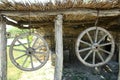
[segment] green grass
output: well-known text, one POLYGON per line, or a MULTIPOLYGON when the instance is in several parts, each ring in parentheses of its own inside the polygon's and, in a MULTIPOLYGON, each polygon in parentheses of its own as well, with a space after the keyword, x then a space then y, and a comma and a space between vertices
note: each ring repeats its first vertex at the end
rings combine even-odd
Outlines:
MULTIPOLYGON (((7 56, 8 62, 8 66, 7 64, 8 69, 7 76, 8 79, 6 80, 17 80, 21 77, 22 71, 15 67, 10 60, 9 55, 9 47, 7 47, 7 51, 8 57, 7 56)), ((20 48, 22 47, 16 46, 20 48)), ((19 54, 19 53, 18 52, 18 54, 19 54)), ((21 61, 22 61, 22 60, 21 59, 21 61)))
MULTIPOLYGON (((53 80, 51 76, 52 75, 53 77, 54 73, 54 69, 51 67, 50 66, 50 62, 48 67, 48 65, 47 65, 43 67, 39 70, 33 72, 29 72, 25 71, 27 72, 17 69, 19 68, 16 68, 10 60, 9 55, 9 47, 7 47, 8 59, 8 66, 7 64, 8 68, 7 77, 8 79, 6 80, 20 80, 18 79, 23 80, 29 80, 27 79, 32 80, 40 80, 38 79, 43 80, 53 80), (24 74, 25 76, 26 77, 23 76, 24 74)), ((18 53, 14 55, 17 56, 21 56, 19 55, 24 54, 18 51, 14 51, 14 53, 18 53)), ((19 49, 23 50, 24 48, 21 46, 15 46, 15 49, 19 49)), ((21 59, 20 58, 19 62, 23 63, 24 59, 25 58, 21 59)), ((29 62, 28 64, 25 66, 29 66, 29 62)))

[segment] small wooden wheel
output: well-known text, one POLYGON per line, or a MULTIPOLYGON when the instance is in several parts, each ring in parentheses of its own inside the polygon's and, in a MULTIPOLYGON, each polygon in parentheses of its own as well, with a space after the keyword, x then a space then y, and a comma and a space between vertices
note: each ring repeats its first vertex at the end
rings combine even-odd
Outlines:
POLYGON ((15 38, 12 43, 10 47, 9 54, 11 60, 14 65, 18 68, 25 71, 33 71, 38 69, 45 65, 49 57, 49 50, 47 42, 39 35, 34 33, 25 33, 27 34, 23 34, 15 38))
POLYGON ((106 30, 100 27, 92 27, 90 28, 89 28, 83 31, 79 36, 76 43, 76 54, 79 60, 85 65, 91 67, 95 67, 100 66, 105 64, 112 58, 114 51, 115 45, 114 40, 111 34, 106 30))

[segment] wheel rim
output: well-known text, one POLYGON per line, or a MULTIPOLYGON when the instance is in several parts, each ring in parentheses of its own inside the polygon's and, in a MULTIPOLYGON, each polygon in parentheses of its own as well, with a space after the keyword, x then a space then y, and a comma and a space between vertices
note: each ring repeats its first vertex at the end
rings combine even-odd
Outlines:
POLYGON ((27 34, 23 34, 15 38, 12 43, 10 47, 9 54, 11 60, 14 65, 18 68, 25 71, 33 71, 38 69, 44 66, 46 63, 49 57, 49 50, 47 42, 39 35, 34 33, 25 33, 27 34), (34 41, 33 39, 34 37, 34 41), (16 46, 17 45, 19 46, 16 46))
POLYGON ((112 58, 114 51, 115 46, 113 38, 111 34, 106 30, 100 27, 93 27, 89 28, 85 30, 79 35, 77 40, 76 43, 76 54, 79 60, 85 65, 91 67, 95 67, 103 65, 107 63, 112 58), (109 50, 105 48, 108 47, 109 47, 109 50), (105 41, 106 39, 110 39, 106 41, 105 41))

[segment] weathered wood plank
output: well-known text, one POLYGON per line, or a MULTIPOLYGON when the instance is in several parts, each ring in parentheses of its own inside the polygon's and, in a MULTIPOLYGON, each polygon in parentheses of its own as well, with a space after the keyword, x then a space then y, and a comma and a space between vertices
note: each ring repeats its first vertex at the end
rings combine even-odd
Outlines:
POLYGON ((118 80, 120 80, 120 42, 119 45, 119 61, 118 59, 119 63, 119 71, 118 76, 118 80))
MULTIPOLYGON (((118 76, 118 80, 120 80, 120 35, 118 34, 117 33, 118 37, 118 41, 119 45, 118 43, 119 51, 119 55, 118 60, 119 58, 118 62, 119 60, 119 71, 118 76)), ((120 16, 118 20, 118 21, 120 25, 120 16)), ((119 1, 120 1, 120 0, 119 0, 119 1)))
POLYGON ((119 51, 119 59, 118 57, 119 61, 118 59, 119 63, 119 71, 118 76, 118 80, 120 80, 120 37, 119 39, 119 45, 118 43, 119 51))
POLYGON ((6 53, 7 44, 6 31, 6 23, 4 22, 2 17, 0 17, 0 80, 7 80, 7 51, 6 53))
MULTIPOLYGON (((78 15, 79 14, 87 14, 95 16, 97 16, 97 10, 89 9, 65 9, 67 10, 62 10, 48 11, 31 11, 31 17, 43 16, 52 15, 65 14, 65 15, 70 14, 78 15)), ((29 12, 30 11, 18 11, 12 10, 14 11, 0 11, 0 12, 2 15, 11 16, 17 16, 24 17, 28 16, 29 12)), ((120 9, 111 9, 109 10, 99 10, 100 14, 99 12, 99 16, 104 16, 102 17, 107 16, 115 16, 120 15, 120 9)))
POLYGON ((63 16, 61 15, 57 15, 57 17, 55 21, 55 34, 56 48, 56 57, 55 70, 54 80, 62 80, 62 76, 63 62, 63 39, 62 26, 63 21, 62 20, 63 16))

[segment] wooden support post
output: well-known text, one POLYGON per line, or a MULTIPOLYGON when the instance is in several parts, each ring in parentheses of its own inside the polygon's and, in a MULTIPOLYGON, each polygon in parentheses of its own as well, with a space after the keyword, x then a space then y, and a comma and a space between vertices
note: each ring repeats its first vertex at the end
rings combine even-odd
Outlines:
POLYGON ((119 51, 119 55, 118 59, 119 63, 119 71, 118 76, 118 80, 120 80, 120 37, 119 39, 120 35, 118 35, 118 41, 119 45, 118 43, 119 51))
POLYGON ((119 50, 119 61, 118 59, 119 63, 119 71, 118 76, 118 80, 120 80, 120 40, 119 42, 119 46, 118 44, 119 50))
POLYGON ((6 31, 6 24, 3 20, 2 15, 0 18, 0 80, 7 80, 7 50, 6 52, 7 44, 6 31))
MULTIPOLYGON (((118 43, 119 51, 119 55, 118 60, 119 58, 118 62, 119 60, 119 71, 118 76, 118 80, 120 80, 120 34, 118 34, 117 38, 118 36, 118 43)), ((118 21, 120 25, 120 16, 118 20, 118 21)))
POLYGON ((55 34, 56 48, 56 57, 55 70, 54 80, 62 80, 62 76, 63 62, 63 39, 62 26, 63 21, 62 20, 63 16, 61 15, 57 15, 55 22, 55 34))

